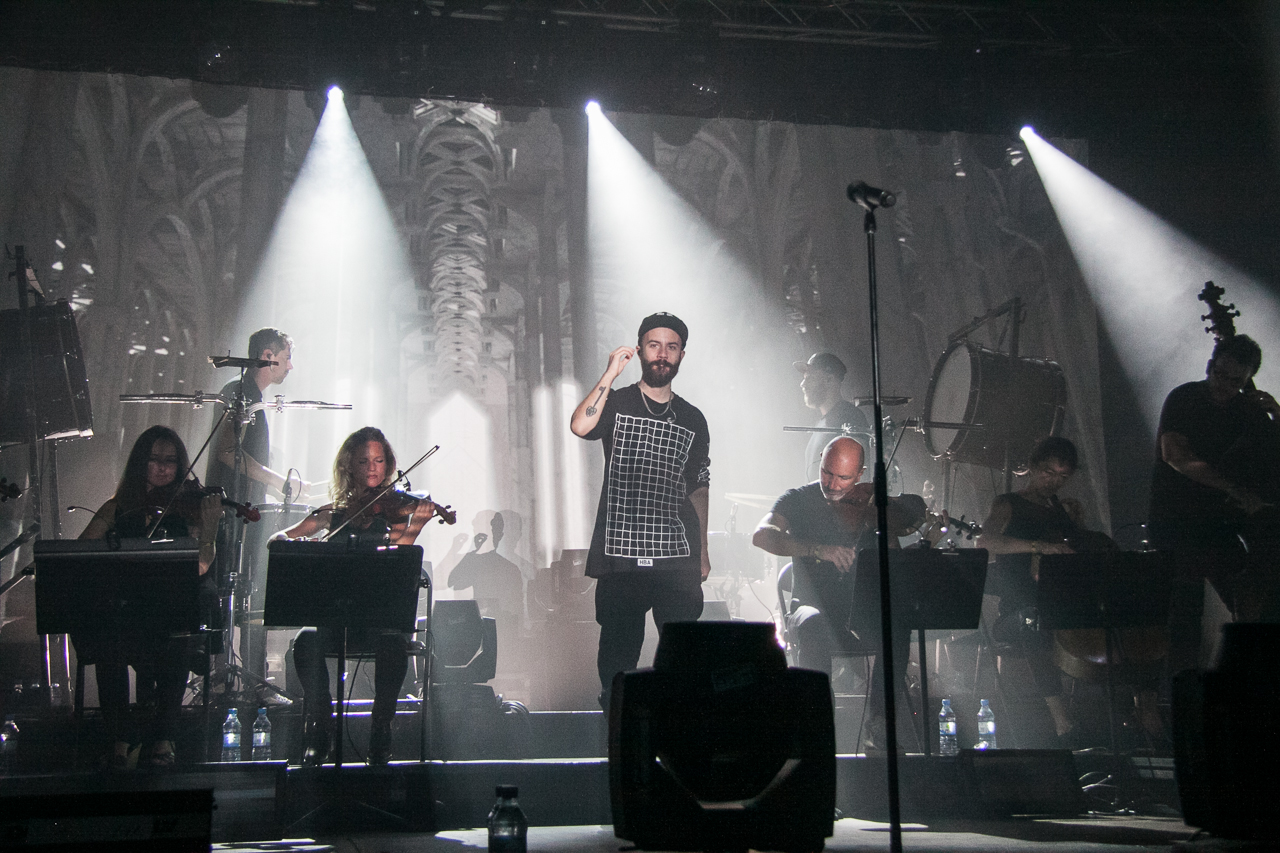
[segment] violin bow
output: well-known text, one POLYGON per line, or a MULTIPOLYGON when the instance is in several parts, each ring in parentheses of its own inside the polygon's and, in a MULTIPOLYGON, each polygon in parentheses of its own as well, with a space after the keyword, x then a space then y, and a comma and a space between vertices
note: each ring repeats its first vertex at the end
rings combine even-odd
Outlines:
POLYGON ((339 532, 395 487, 399 482, 407 477, 412 471, 440 449, 440 445, 435 445, 407 469, 399 472, 398 476, 374 496, 361 506, 359 510, 349 515, 343 523, 325 535, 320 541, 327 541, 339 532))

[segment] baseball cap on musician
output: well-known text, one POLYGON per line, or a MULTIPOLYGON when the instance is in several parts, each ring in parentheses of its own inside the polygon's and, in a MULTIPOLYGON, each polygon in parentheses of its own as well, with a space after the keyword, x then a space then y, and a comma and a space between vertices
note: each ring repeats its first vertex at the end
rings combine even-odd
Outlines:
POLYGON ((656 328, 667 328, 673 331, 679 336, 682 349, 686 346, 688 335, 688 329, 685 323, 673 314, 666 312, 658 312, 645 317, 640 324, 637 339, 642 339, 646 333, 656 328))
POLYGON ((847 372, 845 364, 835 354, 824 352, 812 355, 807 362, 793 362, 793 368, 802 373, 807 373, 812 369, 816 369, 831 375, 842 382, 847 372))

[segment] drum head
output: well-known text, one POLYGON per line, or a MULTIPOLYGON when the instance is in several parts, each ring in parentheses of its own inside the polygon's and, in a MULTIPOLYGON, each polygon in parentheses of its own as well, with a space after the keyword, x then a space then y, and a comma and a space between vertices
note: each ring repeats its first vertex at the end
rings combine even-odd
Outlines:
MULTIPOLYGON (((946 350, 936 366, 926 400, 926 420, 938 422, 968 423, 971 393, 974 383, 974 369, 972 353, 968 342, 960 341, 946 350)), ((931 455, 938 457, 950 451, 961 436, 960 431, 952 429, 926 429, 925 435, 926 445, 931 455)))
POLYGON ((926 428, 926 445, 933 456, 999 469, 1008 464, 1016 468, 1025 464, 1036 442, 1049 435, 1056 435, 1062 424, 1066 402, 1066 385, 1061 366, 1049 360, 1012 356, 962 340, 950 346, 936 366, 926 400, 926 421, 971 424, 973 429, 926 428))

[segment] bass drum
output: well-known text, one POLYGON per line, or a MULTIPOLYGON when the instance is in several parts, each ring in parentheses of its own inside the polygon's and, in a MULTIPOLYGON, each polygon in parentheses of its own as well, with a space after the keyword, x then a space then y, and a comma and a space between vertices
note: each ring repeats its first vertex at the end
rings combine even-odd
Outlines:
POLYGON ((1025 465, 1036 442, 1060 431, 1066 404, 1066 385, 1061 366, 1045 359, 1017 358, 963 340, 951 344, 936 364, 925 401, 926 421, 981 425, 983 429, 926 428, 925 437, 927 449, 935 457, 1003 470, 1007 441, 1010 461, 1015 467, 1025 465))

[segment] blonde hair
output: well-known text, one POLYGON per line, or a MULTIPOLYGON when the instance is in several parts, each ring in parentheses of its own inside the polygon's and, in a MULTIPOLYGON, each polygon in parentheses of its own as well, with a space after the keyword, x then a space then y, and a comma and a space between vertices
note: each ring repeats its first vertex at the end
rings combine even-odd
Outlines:
POLYGON ((396 478, 397 464, 395 454, 389 442, 381 430, 371 426, 366 426, 349 435, 342 444, 334 460, 331 490, 331 496, 336 507, 343 508, 350 506, 363 485, 356 482, 353 469, 357 453, 363 449, 368 442, 375 441, 382 444, 386 463, 386 473, 381 486, 389 485, 396 478))

